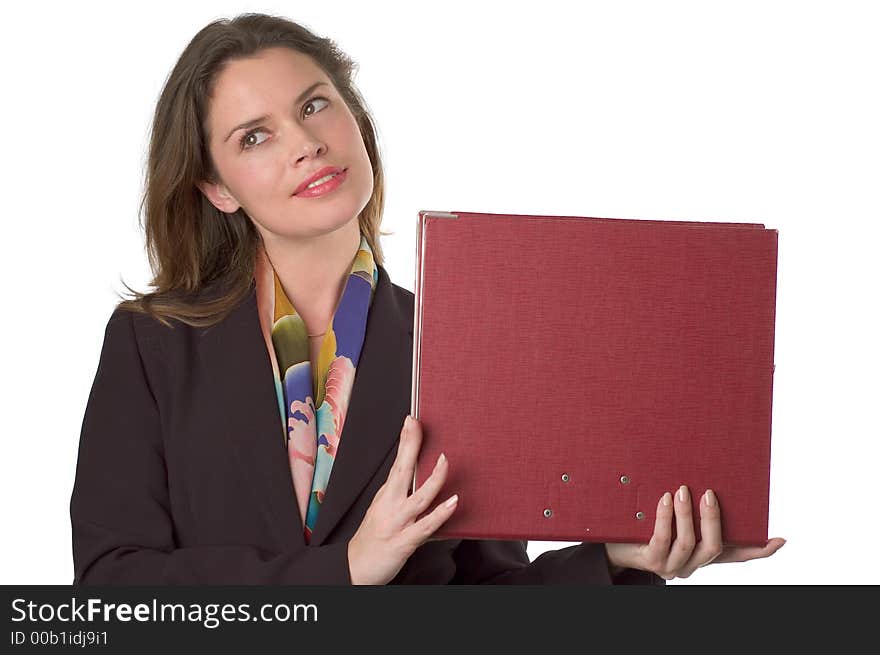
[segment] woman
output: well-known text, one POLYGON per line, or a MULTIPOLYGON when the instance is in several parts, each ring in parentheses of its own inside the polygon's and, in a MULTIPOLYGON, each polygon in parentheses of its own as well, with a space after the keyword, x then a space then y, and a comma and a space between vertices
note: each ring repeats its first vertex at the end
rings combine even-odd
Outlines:
POLYGON ((654 537, 649 545, 587 543, 545 553, 529 564, 525 542, 431 538, 457 507, 436 497, 453 462, 439 461, 433 473, 413 495, 406 495, 421 442, 420 425, 407 418, 411 379, 413 295, 388 279, 378 238, 385 190, 373 123, 350 77, 355 65, 328 40, 282 18, 251 14, 206 25, 185 49, 165 85, 154 117, 145 196, 147 244, 157 290, 120 303, 108 321, 101 358, 84 419, 71 506, 75 583, 298 584, 473 583, 655 583, 687 574, 710 561, 737 561, 770 555, 782 544, 773 539, 765 549, 721 549, 719 508, 701 500, 703 540, 695 547, 690 501, 665 495, 658 505, 654 537), (672 517, 676 517, 677 539, 671 542, 672 517))

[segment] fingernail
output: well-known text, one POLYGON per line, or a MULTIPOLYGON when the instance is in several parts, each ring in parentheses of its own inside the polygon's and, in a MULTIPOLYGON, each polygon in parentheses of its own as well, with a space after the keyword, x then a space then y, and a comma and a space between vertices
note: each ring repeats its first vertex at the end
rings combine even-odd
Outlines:
POLYGON ((687 498, 687 489, 685 485, 682 485, 679 490, 679 498, 681 502, 686 502, 687 498))
POLYGON ((457 502, 458 498, 457 494, 451 497, 445 502, 445 506, 449 508, 453 507, 457 502))
POLYGON ((662 500, 662 504, 665 506, 670 506, 672 503, 672 498, 671 493, 667 491, 663 496, 661 500, 662 500))
POLYGON ((408 430, 411 428, 412 424, 412 417, 408 414, 405 419, 404 426, 404 430, 408 430))
POLYGON ((714 507, 716 506, 716 500, 713 491, 710 489, 705 492, 706 502, 707 506, 714 507))
POLYGON ((440 456, 438 459, 437 465, 438 467, 442 465, 446 460, 444 452, 443 454, 442 452, 440 456))

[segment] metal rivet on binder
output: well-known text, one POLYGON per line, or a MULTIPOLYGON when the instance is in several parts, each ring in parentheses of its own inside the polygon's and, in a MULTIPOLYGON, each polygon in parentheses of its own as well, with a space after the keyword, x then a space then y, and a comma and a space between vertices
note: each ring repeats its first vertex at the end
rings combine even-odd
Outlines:
POLYGON ((570 478, 568 474, 567 473, 563 473, 565 474, 562 474, 561 478, 563 482, 568 482, 570 478))
POLYGON ((629 476, 625 475, 622 475, 620 478, 620 482, 623 484, 627 484, 631 481, 630 480, 629 476))
POLYGON ((635 516, 638 520, 642 520, 646 517, 645 516, 644 512, 640 511, 638 511, 635 516))
POLYGON ((550 518, 552 515, 552 510, 548 508, 549 509, 545 509, 543 513, 546 518, 550 518))

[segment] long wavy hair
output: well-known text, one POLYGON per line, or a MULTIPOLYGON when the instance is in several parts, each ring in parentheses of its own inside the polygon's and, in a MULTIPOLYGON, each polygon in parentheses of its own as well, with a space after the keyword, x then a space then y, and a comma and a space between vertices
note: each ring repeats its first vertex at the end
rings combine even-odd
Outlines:
POLYGON ((219 179, 205 136, 208 105, 218 76, 229 61, 250 57, 267 48, 283 46, 307 55, 328 75, 355 118, 371 162, 373 174, 373 194, 357 219, 378 264, 385 263, 379 241, 381 222, 384 204, 384 177, 373 120, 352 77, 358 66, 331 40, 283 17, 249 12, 230 19, 219 19, 202 28, 184 49, 165 83, 156 106, 150 132, 149 151, 139 215, 152 275, 153 292, 141 293, 123 283, 133 296, 118 303, 117 308, 148 314, 170 328, 172 318, 192 326, 205 328, 222 320, 249 292, 253 280, 254 262, 260 235, 242 207, 232 214, 219 211, 196 186, 197 181, 219 179))

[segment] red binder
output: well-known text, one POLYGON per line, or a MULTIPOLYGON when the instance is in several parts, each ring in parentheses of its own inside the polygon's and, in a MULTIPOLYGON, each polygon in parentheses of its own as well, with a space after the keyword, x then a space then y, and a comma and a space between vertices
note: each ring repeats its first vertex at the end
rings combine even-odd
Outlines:
POLYGON ((696 538, 700 540, 699 501, 706 488, 714 489, 721 508, 725 544, 764 545, 767 541, 778 231, 753 223, 725 223, 424 211, 419 213, 416 261, 412 415, 420 420, 425 434, 413 482, 413 491, 429 476, 441 451, 449 458, 449 475, 435 502, 458 492, 459 506, 435 537, 648 543, 653 532, 657 504, 662 494, 686 484, 691 492, 696 538))

